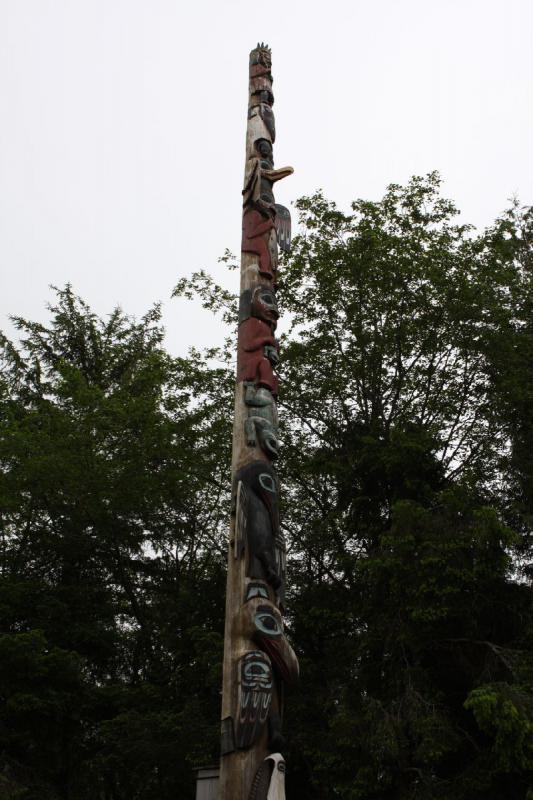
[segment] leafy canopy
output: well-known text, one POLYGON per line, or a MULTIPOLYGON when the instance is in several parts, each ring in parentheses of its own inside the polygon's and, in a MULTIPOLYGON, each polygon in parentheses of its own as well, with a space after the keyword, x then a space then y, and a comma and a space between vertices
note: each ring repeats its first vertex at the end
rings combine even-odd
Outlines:
MULTIPOLYGON (((531 529, 532 514, 531 291, 533 212, 516 204, 484 232, 459 223, 454 205, 440 196, 437 174, 389 187, 381 201, 356 201, 347 214, 319 194, 299 200, 300 232, 282 266, 279 299, 285 316, 280 407, 284 447, 280 467, 290 572, 287 628, 303 668, 300 686, 287 698, 288 796, 297 800, 505 800, 531 797, 532 720, 531 529)), ((165 352, 158 308, 137 322, 118 310, 102 321, 68 287, 57 291, 48 326, 18 319, 22 342, 16 347, 3 338, 0 434, 2 551, 0 593, 1 789, 6 797, 123 800, 194 796, 192 766, 217 759, 217 745, 232 406, 236 300, 204 272, 178 282, 175 295, 196 297, 231 326, 210 351, 176 359, 165 352)))

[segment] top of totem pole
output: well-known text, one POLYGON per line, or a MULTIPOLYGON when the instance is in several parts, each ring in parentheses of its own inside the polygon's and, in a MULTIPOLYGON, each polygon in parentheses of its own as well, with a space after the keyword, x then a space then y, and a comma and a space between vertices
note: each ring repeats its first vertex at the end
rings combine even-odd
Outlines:
POLYGON ((250 52, 250 66, 261 65, 270 70, 272 64, 271 51, 270 47, 264 43, 258 43, 256 47, 250 52))

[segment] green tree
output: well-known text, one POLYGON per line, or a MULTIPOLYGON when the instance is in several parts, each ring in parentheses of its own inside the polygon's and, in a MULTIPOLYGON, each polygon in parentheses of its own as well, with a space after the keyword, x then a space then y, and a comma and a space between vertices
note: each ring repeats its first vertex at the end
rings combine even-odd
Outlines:
MULTIPOLYGON (((515 205, 484 232, 457 223, 454 205, 440 196, 438 175, 390 186, 380 202, 357 201, 347 214, 319 194, 298 202, 302 229, 282 266, 279 296, 288 326, 282 337, 281 390, 283 521, 289 545, 288 629, 301 664, 301 684, 288 698, 286 726, 290 747, 287 795, 295 800, 520 800, 532 798, 533 642, 531 576, 531 211, 515 205)), ((136 323, 117 310, 107 321, 100 320, 67 288, 58 292, 49 327, 18 320, 23 342, 18 349, 4 339, 0 433, 2 550, 0 595, 1 789, 7 797, 121 800, 193 796, 192 765, 216 757, 217 744, 233 379, 230 363, 235 344, 236 300, 203 272, 177 285, 175 294, 198 298, 232 327, 221 347, 176 360, 164 352, 157 308, 136 323)))
MULTIPOLYGON (((282 338, 280 413, 284 445, 280 468, 284 495, 283 522, 290 546, 290 631, 301 662, 301 688, 288 700, 287 725, 291 746, 288 795, 294 798, 397 800, 427 798, 502 800, 526 797, 531 778, 531 590, 525 582, 527 571, 530 412, 531 294, 531 211, 515 207, 480 234, 458 221, 454 204, 440 196, 438 175, 390 186, 380 202, 356 201, 347 215, 318 193, 297 203, 302 229, 280 271, 280 305, 291 325, 282 338)), ((200 273, 176 288, 201 295, 206 309, 228 308, 228 298, 207 275, 200 273)))
POLYGON ((524 498, 527 469, 526 362, 530 346, 531 261, 523 224, 531 215, 516 208, 480 235, 455 221, 456 208, 439 195, 437 175, 390 187, 381 202, 354 202, 351 214, 344 214, 320 195, 298 202, 304 228, 284 266, 281 296, 292 323, 284 341, 281 404, 286 454, 282 462, 286 492, 284 520, 291 542, 293 635, 302 661, 302 683, 288 718, 296 757, 302 765, 294 780, 307 787, 301 797, 399 798, 525 798, 531 778, 532 717, 531 690, 531 592, 519 571, 529 532, 523 504, 511 503, 513 487, 519 484, 524 498))
POLYGON ((223 369, 209 369, 197 353, 186 359, 171 358, 163 349, 158 307, 136 323, 116 309, 106 321, 99 320, 69 287, 57 291, 50 326, 15 320, 23 341, 18 349, 4 338, 0 427, 0 499, 2 534, 0 609, 2 626, 0 679, 3 702, 0 730, 2 768, 7 796, 26 798, 162 798, 193 793, 193 764, 216 756, 223 611, 225 552, 222 542, 228 511, 229 418, 223 411, 233 388, 223 369))

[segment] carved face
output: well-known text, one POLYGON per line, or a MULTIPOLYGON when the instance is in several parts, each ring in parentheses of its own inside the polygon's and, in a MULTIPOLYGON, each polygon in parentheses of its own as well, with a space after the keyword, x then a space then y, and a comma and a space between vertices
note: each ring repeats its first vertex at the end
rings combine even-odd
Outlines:
POLYGON ((267 139, 261 138, 255 142, 255 147, 258 154, 263 162, 267 162, 269 168, 273 168, 273 151, 271 143, 267 139))
POLYGON ((264 287, 258 287, 254 292, 252 303, 252 314, 253 316, 275 325, 279 317, 279 314, 276 297, 273 291, 264 287))

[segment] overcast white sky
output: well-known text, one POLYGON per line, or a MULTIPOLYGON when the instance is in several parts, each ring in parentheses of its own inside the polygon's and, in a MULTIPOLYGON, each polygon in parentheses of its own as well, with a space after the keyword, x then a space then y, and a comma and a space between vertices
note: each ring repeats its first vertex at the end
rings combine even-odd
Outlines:
POLYGON ((235 0, 0 0, 0 272, 2 281, 0 327, 8 329, 8 313, 46 320, 45 303, 53 298, 47 285, 70 283, 102 315, 119 303, 130 314, 141 315, 154 301, 163 300, 168 348, 182 354, 189 345, 214 345, 222 333, 206 313, 193 304, 168 299, 178 278, 205 266, 236 290, 237 276, 216 262, 226 247, 239 251, 249 50, 260 40, 272 46, 277 138, 274 152, 277 166, 294 165, 295 175, 278 185, 277 199, 285 204, 320 187, 343 208, 355 197, 379 198, 388 184, 436 169, 443 174, 445 191, 462 209, 464 219, 480 226, 488 225, 516 193, 524 203, 533 204, 533 1, 525 0, 271 0, 264 3, 235 0))

